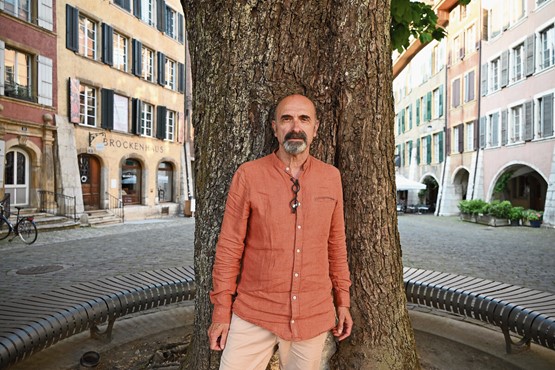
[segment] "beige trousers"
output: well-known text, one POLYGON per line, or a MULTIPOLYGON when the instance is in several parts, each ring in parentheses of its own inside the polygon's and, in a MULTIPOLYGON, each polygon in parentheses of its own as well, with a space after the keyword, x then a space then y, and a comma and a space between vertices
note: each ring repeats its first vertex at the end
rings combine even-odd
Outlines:
POLYGON ((286 341, 269 331, 233 315, 226 345, 224 349, 220 364, 220 370, 265 370, 277 343, 281 370, 319 370, 322 353, 326 338, 327 332, 321 334, 314 338, 298 342, 286 341))

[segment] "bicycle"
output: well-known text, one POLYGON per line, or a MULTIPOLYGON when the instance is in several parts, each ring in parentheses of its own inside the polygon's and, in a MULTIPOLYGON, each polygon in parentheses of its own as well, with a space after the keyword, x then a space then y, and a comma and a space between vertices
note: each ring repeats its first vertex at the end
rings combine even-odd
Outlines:
POLYGON ((22 241, 27 244, 31 244, 36 241, 38 234, 37 227, 32 216, 24 216, 20 217, 20 210, 23 208, 16 206, 17 212, 16 222, 13 223, 8 220, 9 215, 7 211, 5 213, 5 208, 4 204, 0 203, 0 240, 6 239, 13 231, 14 235, 9 241, 11 242, 15 237, 19 236, 22 241))

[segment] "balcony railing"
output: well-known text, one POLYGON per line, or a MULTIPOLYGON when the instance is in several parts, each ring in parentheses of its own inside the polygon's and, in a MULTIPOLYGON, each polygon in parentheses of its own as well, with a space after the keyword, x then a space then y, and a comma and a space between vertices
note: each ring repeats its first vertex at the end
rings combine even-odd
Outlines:
POLYGON ((33 93, 32 87, 10 82, 6 82, 4 89, 4 95, 10 97, 11 97, 32 102, 37 102, 36 96, 33 93))
POLYGON ((58 215, 66 217, 71 218, 75 221, 77 220, 76 213, 76 196, 69 196, 62 194, 49 191, 41 190, 37 190, 39 201, 39 211, 55 215, 58 215))

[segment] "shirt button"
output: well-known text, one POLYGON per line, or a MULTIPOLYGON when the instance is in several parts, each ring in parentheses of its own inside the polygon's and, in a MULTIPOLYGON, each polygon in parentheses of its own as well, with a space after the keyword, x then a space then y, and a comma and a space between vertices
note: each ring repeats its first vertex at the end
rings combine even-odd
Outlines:
POLYGON ((293 320, 289 321, 293 324, 295 323, 295 320, 293 320))
POLYGON ((293 296, 292 299, 295 300, 297 299, 297 296, 293 296))
POLYGON ((299 253, 302 251, 299 249, 296 250, 298 254, 299 253))
POLYGON ((299 228, 297 229, 301 229, 301 225, 296 226, 299 228))
POLYGON ((288 171, 291 169, 288 167, 287 166, 285 170, 288 171))
POLYGON ((297 277, 300 275, 297 273, 295 273, 294 276, 297 277))

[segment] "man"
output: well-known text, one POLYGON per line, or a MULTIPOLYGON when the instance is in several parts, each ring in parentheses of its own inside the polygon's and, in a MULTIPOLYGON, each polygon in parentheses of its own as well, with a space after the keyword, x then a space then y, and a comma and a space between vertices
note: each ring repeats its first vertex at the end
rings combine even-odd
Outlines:
POLYGON ((340 341, 350 335, 353 323, 350 313, 350 282, 345 240, 342 190, 340 175, 337 169, 310 156, 309 149, 319 127, 314 103, 303 95, 291 95, 279 101, 272 127, 279 144, 277 151, 265 157, 241 165, 233 177, 227 200, 223 222, 217 246, 213 274, 213 289, 210 295, 214 308, 211 325, 208 330, 211 350, 224 350, 219 369, 265 369, 277 343, 281 369, 319 370, 322 351, 329 329, 340 341))

